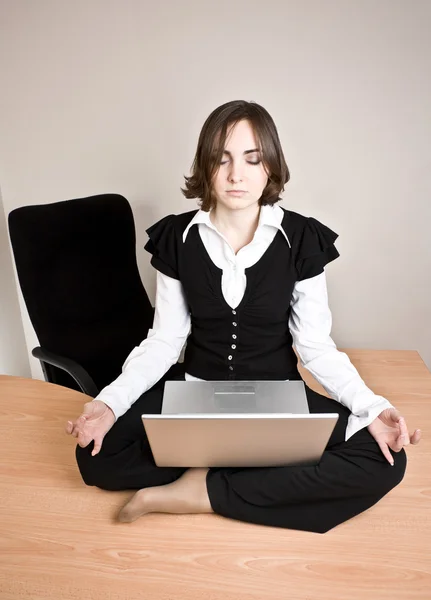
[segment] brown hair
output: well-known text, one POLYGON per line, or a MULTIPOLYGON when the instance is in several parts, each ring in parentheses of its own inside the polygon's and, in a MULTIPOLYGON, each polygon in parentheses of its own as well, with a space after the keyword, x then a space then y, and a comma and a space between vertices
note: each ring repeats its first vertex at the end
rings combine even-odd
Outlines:
POLYGON ((248 120, 252 126, 256 139, 269 180, 259 201, 260 206, 265 205, 272 205, 280 200, 279 194, 284 190, 284 184, 290 180, 290 174, 285 159, 275 124, 269 113, 259 104, 242 100, 236 100, 224 104, 215 109, 207 118, 201 130, 193 163, 190 177, 185 176, 186 186, 180 189, 186 198, 199 198, 202 210, 208 212, 215 204, 216 200, 213 194, 212 185, 212 180, 218 169, 223 156, 228 128, 242 120, 248 120))

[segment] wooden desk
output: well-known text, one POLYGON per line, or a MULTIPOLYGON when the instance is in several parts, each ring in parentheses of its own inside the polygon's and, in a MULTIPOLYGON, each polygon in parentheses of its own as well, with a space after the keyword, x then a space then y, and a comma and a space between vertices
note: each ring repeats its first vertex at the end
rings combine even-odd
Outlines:
MULTIPOLYGON (((81 481, 74 459, 75 440, 63 433, 66 421, 78 415, 87 397, 77 392, 43 382, 5 376, 0 377, 0 515, 0 600, 18 599, 189 600, 300 600, 431 599, 431 478, 430 451, 431 405, 431 375, 415 351, 348 351, 348 355, 374 392, 387 396, 406 415, 408 425, 424 430, 421 445, 408 448, 409 462, 406 476, 401 484, 372 509, 324 535, 280 529, 238 522, 215 515, 175 515, 151 514, 130 525, 115 523, 114 518, 128 496, 129 492, 109 492, 87 487, 81 481)), ((323 390, 304 373, 308 383, 318 391, 323 390)))

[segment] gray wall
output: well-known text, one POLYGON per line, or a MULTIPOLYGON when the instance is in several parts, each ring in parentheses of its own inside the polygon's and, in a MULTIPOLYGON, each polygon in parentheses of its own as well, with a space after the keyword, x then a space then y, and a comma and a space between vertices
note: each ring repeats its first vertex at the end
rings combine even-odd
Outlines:
MULTIPOLYGON (((189 172, 200 128, 208 114, 219 104, 239 97, 264 104, 276 121, 293 178, 284 195, 284 206, 319 219, 340 234, 338 247, 342 257, 327 268, 334 338, 340 347, 418 350, 431 367, 431 296, 430 203, 431 69, 430 2, 390 0, 205 1, 191 0, 152 3, 141 0, 15 1, 1 1, 0 64, 1 71, 0 168, 5 213, 20 205, 42 203, 108 191, 123 193, 133 206, 138 232, 138 261, 144 282, 153 296, 155 277, 143 248, 146 227, 164 214, 194 209, 195 205, 181 195, 182 176, 189 172)), ((25 337, 29 349, 37 343, 21 300, 25 337)), ((16 295, 10 290, 4 300, 6 313, 16 314, 16 295)), ((9 341, 2 334, 0 357, 5 357, 9 341)), ((39 364, 31 357, 32 375, 40 376, 39 364)), ((0 370, 11 368, 3 361, 0 370)))
POLYGON ((18 297, 12 260, 9 248, 8 233, 4 214, 2 198, 0 192, 0 374, 4 374, 30 377, 30 367, 22 321, 18 301, 18 297))

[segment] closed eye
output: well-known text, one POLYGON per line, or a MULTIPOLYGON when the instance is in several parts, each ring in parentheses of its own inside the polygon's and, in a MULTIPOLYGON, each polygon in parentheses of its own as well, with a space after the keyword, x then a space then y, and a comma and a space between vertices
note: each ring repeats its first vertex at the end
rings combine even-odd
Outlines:
MULTIPOLYGON (((259 161, 245 161, 249 164, 254 165, 259 165, 261 162, 261 160, 257 160, 259 161)), ((223 165, 227 163, 229 161, 222 161, 221 160, 220 165, 223 165)))

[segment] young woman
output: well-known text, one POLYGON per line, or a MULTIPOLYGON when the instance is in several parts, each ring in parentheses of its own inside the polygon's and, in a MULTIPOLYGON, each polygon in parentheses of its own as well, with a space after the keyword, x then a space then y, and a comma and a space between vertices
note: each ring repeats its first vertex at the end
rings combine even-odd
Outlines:
POLYGON ((331 326, 324 267, 339 256, 334 244, 337 234, 314 218, 283 209, 277 203, 290 176, 273 119, 261 105, 235 100, 219 107, 209 115, 201 131, 191 174, 183 190, 185 197, 200 199, 200 210, 167 216, 149 228, 146 248, 152 255, 151 264, 158 270, 154 325, 146 339, 132 351, 123 366, 122 374, 85 407, 81 416, 67 424, 67 432, 77 438, 77 460, 84 482, 108 490, 139 489, 119 514, 120 521, 132 521, 149 512, 189 513, 210 512, 254 523, 323 533, 372 506, 402 480, 406 466, 405 445, 419 443, 419 429, 410 436, 405 421, 387 399, 374 394, 365 384, 345 353, 339 352, 330 336, 331 326), (171 367, 176 363, 187 338, 184 366, 186 380, 300 380, 293 344, 303 364, 324 387, 331 400, 306 387, 310 412, 338 412, 340 417, 318 467, 218 468, 162 468, 155 465, 140 417, 142 413, 161 412, 163 388, 171 367))

